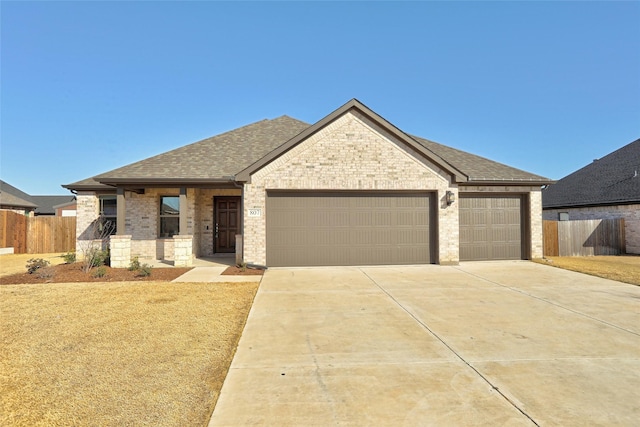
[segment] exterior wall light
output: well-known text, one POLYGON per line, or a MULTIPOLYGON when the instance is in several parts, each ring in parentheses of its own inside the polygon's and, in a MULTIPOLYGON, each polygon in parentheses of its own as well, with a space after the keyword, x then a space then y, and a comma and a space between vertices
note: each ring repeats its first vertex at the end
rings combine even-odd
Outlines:
POLYGON ((445 198, 446 204, 449 206, 454 203, 455 199, 455 193, 454 193, 451 191, 446 191, 445 198))

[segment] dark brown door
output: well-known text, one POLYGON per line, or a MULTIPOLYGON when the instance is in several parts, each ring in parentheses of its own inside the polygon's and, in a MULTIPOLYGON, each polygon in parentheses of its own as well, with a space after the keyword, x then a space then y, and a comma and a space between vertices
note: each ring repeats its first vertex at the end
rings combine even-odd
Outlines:
POLYGON ((214 247, 216 253, 235 253, 235 236, 239 233, 240 211, 240 197, 214 197, 214 247))

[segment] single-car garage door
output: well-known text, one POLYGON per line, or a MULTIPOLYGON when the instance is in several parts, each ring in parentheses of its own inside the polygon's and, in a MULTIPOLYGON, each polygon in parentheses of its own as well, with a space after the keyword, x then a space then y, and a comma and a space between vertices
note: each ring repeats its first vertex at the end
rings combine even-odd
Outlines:
POLYGON ((433 246, 429 240, 435 235, 431 231, 431 213, 433 196, 429 193, 410 194, 404 193, 352 192, 268 192, 266 206, 266 258, 268 266, 317 266, 350 265, 417 264, 431 263, 433 246))
POLYGON ((523 259, 522 241, 523 241, 522 199, 521 195, 505 196, 487 196, 465 195, 461 194, 459 199, 460 261, 481 260, 496 260, 523 259))

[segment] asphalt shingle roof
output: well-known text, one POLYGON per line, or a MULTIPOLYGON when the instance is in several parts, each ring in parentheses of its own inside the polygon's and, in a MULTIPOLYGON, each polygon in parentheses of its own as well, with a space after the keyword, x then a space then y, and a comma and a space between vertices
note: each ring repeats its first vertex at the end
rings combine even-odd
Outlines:
MULTIPOLYGON (((260 160, 279 147, 314 126, 288 116, 282 116, 272 120, 264 120, 166 152, 114 170, 65 186, 71 189, 78 189, 102 186, 99 182, 110 184, 144 182, 180 180, 187 181, 228 180, 260 160)), ((546 178, 533 174, 422 138, 406 135, 468 177, 468 182, 485 182, 489 181, 506 182, 552 182, 546 178)))
POLYGON ((537 175, 497 162, 488 159, 416 136, 411 137, 417 141, 426 148, 439 156, 455 167, 466 175, 470 182, 493 181, 547 181, 547 178, 537 175))
POLYGON ((640 203, 640 138, 598 160, 568 175, 542 191, 543 203, 543 208, 555 208, 602 205, 640 203))
POLYGON ((30 208, 30 209, 38 207, 30 195, 20 190, 1 180, 0 181, 0 205, 4 207, 30 208))
POLYGON ((272 120, 264 120, 212 137, 185 146, 108 172, 97 176, 98 180, 107 182, 109 178, 154 179, 219 179, 230 176, 234 176, 240 170, 256 161, 309 126, 310 125, 287 116, 282 116, 272 120))

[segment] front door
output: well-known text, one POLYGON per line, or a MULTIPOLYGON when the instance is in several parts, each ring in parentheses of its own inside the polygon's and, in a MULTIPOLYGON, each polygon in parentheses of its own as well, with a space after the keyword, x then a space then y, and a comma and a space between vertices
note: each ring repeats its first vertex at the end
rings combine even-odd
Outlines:
POLYGON ((235 235, 239 234, 240 212, 240 197, 214 197, 214 247, 216 253, 235 253, 235 235))

